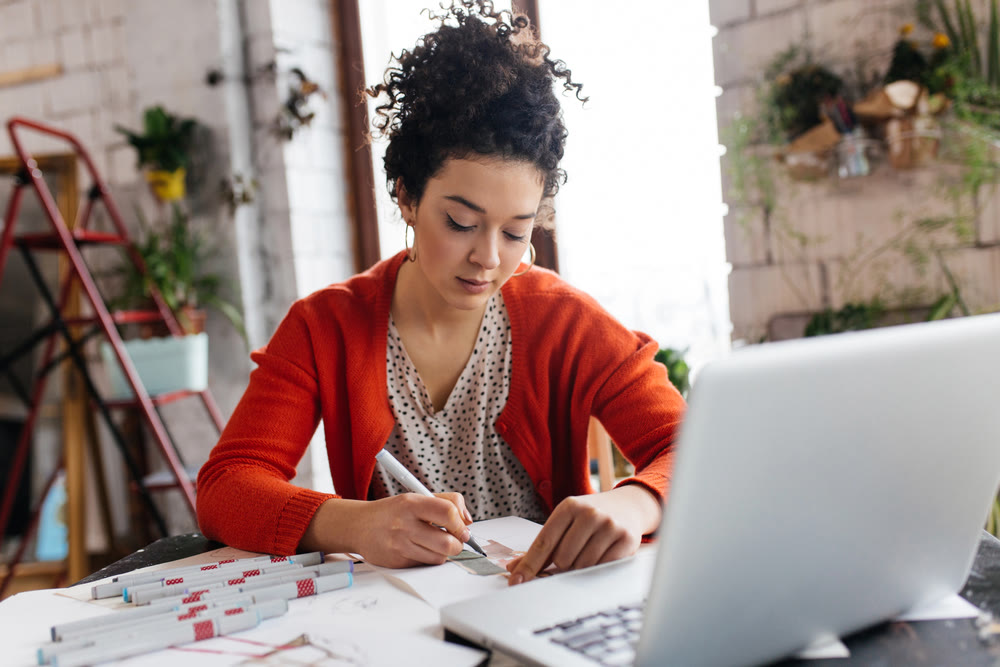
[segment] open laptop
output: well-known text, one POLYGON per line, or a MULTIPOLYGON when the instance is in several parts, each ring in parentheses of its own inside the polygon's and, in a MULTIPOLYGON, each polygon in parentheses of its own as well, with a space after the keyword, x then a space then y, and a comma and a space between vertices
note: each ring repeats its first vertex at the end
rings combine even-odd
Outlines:
POLYGON ((959 591, 968 575, 990 504, 1000 482, 1000 315, 986 315, 750 347, 706 367, 697 378, 679 440, 677 466, 655 549, 623 561, 557 575, 441 608, 444 628, 465 639, 535 664, 747 665, 783 657, 820 638, 843 635, 959 591))

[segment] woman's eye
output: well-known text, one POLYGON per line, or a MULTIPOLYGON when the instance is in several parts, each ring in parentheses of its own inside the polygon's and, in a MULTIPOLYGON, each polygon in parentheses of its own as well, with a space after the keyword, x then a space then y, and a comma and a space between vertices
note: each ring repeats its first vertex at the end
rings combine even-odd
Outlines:
POLYGON ((523 241, 526 239, 526 235, 518 235, 508 232, 504 232, 507 238, 513 241, 523 241))
POLYGON ((451 216, 446 214, 446 218, 448 227, 456 231, 464 232, 465 231, 469 231, 473 228, 470 226, 464 226, 457 223, 451 216))

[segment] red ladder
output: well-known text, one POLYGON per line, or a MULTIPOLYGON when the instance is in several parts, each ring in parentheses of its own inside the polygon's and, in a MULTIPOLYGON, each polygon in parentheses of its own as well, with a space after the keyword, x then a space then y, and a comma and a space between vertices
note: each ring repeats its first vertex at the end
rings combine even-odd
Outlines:
MULTIPOLYGON (((125 247, 138 273, 146 276, 146 268, 129 237, 119 211, 87 151, 72 134, 32 120, 14 117, 6 125, 22 168, 15 179, 14 190, 6 211, 0 245, 0 288, 6 261, 11 248, 17 245, 51 314, 50 322, 37 330, 14 350, 0 357, 0 372, 43 340, 47 342, 29 395, 22 387, 19 391, 29 410, 18 440, 0 505, 0 536, 4 535, 24 468, 49 372, 69 357, 78 368, 94 406, 101 412, 129 469, 133 482, 163 536, 168 535, 166 524, 151 497, 140 470, 122 434, 111 418, 111 408, 136 407, 169 467, 174 481, 156 488, 179 487, 194 517, 195 513, 195 489, 156 406, 198 393, 218 432, 222 431, 223 419, 209 390, 176 392, 150 397, 127 353, 117 327, 129 323, 163 323, 174 337, 184 335, 177 319, 154 287, 151 291, 156 310, 110 312, 80 251, 91 246, 119 245, 125 247), (25 148, 18 133, 27 130, 66 141, 84 166, 92 184, 72 230, 67 226, 35 160, 25 148), (102 398, 92 382, 81 348, 84 341, 100 334, 111 346, 134 395, 132 399, 109 401, 102 398), (15 235, 15 225, 26 186, 35 190, 52 232, 15 235), (55 298, 46 285, 32 253, 42 251, 63 252, 69 264, 55 298), (64 317, 73 283, 78 281, 94 313, 87 317, 64 317), (102 201, 114 227, 114 233, 91 231, 88 227, 97 201, 102 201), (90 326, 90 332, 75 337, 70 329, 90 326), (64 339, 66 351, 56 357, 56 341, 64 339)), ((11 579, 14 565, 19 563, 39 517, 40 503, 33 513, 7 576, 0 584, 0 597, 11 579)), ((45 486, 50 487, 59 467, 45 486)))

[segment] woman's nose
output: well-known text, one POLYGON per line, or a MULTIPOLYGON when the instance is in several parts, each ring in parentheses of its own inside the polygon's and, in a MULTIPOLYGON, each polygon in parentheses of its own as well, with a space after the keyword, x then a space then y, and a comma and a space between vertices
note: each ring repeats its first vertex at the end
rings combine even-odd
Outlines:
POLYGON ((493 269, 499 266, 500 262, 498 241, 493 234, 484 234, 477 238, 470 260, 473 262, 480 265, 487 269, 493 269))

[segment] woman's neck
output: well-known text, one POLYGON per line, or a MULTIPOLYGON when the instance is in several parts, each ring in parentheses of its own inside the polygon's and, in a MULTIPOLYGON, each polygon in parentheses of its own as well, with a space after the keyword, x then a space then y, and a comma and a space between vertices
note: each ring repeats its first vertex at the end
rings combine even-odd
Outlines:
POLYGON ((456 332, 477 331, 485 311, 485 306, 474 310, 462 310, 449 305, 427 282, 420 270, 410 262, 404 262, 398 272, 391 305, 391 314, 397 328, 413 330, 418 328, 424 336, 429 336, 433 339, 446 339, 452 337, 456 332))

